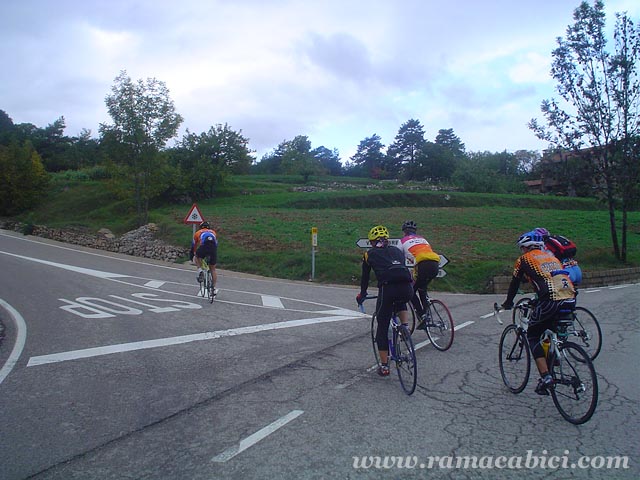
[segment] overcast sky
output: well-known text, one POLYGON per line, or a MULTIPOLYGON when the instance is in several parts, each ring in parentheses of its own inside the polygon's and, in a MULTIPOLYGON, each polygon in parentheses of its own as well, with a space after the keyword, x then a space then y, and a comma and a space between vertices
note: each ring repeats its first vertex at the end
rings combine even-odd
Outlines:
MULTIPOLYGON (((77 136, 84 127, 97 136, 99 123, 111 123, 104 101, 120 71, 125 70, 133 80, 152 78, 165 82, 183 122, 179 137, 187 129, 196 134, 223 123, 244 134, 258 159, 281 143, 298 135, 307 135, 313 147, 337 148, 343 161, 354 154, 360 141, 377 133, 385 146, 391 144, 401 125, 411 118, 421 121, 428 140, 434 141, 438 130, 452 128, 469 151, 542 150, 546 147, 526 126, 531 117, 541 118, 540 101, 557 96, 549 71, 557 36, 564 36, 579 0, 178 0, 0 0, 0 107, 17 123, 31 123, 42 128, 64 115, 67 135, 77 136)), ((626 11, 639 24, 640 0, 606 0, 607 27, 612 30, 616 12, 626 11)))

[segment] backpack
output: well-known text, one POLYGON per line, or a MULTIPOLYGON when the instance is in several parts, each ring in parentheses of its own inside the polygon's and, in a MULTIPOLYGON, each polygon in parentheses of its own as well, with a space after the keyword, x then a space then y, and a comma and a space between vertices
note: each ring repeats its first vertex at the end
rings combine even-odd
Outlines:
POLYGON ((577 248, 575 243, 565 237, 558 235, 549 235, 545 240, 545 247, 555 255, 561 261, 576 256, 577 248))

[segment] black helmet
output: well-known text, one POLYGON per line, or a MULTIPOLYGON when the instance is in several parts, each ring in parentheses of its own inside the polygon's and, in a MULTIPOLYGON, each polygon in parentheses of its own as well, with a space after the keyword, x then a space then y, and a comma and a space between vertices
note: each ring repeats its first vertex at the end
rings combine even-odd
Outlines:
POLYGON ((417 229, 417 224, 412 220, 408 220, 410 221, 405 221, 402 226, 402 231, 411 231, 415 233, 417 229))
POLYGON ((209 222, 205 221, 204 221, 200 224, 199 228, 202 229, 206 228, 210 228, 210 226, 209 222))

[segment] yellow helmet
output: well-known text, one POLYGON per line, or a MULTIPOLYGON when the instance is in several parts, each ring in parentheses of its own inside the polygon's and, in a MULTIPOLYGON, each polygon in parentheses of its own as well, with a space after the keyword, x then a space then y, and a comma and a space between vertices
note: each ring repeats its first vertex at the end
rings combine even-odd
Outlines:
POLYGON ((387 228, 381 225, 377 225, 370 230, 368 234, 368 239, 372 242, 380 238, 388 239, 389 237, 389 233, 387 229, 387 228))

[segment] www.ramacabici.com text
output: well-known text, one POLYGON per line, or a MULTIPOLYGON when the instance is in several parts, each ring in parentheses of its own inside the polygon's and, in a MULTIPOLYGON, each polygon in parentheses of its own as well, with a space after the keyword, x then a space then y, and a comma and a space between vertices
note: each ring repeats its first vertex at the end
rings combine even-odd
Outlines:
POLYGON ((462 469, 497 469, 512 470, 527 469, 531 470, 538 469, 546 470, 579 469, 629 469, 629 457, 620 455, 573 456, 565 449, 562 455, 552 455, 545 449, 539 454, 535 454, 532 450, 528 450, 525 455, 487 455, 481 456, 471 455, 427 456, 423 458, 416 456, 363 456, 353 457, 353 468, 357 470, 389 470, 393 469, 404 470, 433 469, 449 470, 462 469))

